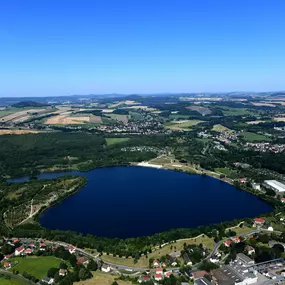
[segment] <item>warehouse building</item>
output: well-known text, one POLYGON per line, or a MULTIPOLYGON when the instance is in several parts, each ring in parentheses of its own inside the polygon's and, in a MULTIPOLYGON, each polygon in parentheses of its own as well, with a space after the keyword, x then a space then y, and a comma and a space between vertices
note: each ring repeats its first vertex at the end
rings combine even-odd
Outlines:
POLYGON ((277 193, 281 193, 285 192, 285 185, 282 183, 278 181, 274 180, 265 180, 263 184, 264 186, 265 187, 273 190, 277 193))

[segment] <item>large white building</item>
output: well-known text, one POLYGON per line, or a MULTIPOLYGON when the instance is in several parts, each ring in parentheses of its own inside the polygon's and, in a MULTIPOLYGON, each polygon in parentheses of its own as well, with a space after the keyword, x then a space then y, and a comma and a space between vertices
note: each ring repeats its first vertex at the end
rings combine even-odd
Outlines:
POLYGON ((285 192, 285 185, 282 183, 278 181, 274 180, 265 180, 264 182, 264 186, 273 190, 278 193, 282 193, 285 192))

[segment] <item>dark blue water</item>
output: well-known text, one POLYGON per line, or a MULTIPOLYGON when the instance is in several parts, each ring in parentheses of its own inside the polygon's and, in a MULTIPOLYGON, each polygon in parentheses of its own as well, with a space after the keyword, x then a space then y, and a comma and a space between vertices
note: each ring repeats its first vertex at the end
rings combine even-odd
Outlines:
MULTIPOLYGON (((273 208, 257 197, 228 184, 207 176, 191 175, 184 173, 140 167, 112 167, 96 169, 88 172, 71 172, 88 178, 88 184, 75 194, 56 205, 44 211, 40 217, 40 221, 43 226, 51 229, 72 230, 84 233, 88 233, 106 237, 118 237, 122 238, 149 235, 174 228, 186 228, 212 224, 247 217, 254 217, 273 208)), ((66 173, 48 173, 42 174, 38 178, 53 178, 68 174, 66 173)))

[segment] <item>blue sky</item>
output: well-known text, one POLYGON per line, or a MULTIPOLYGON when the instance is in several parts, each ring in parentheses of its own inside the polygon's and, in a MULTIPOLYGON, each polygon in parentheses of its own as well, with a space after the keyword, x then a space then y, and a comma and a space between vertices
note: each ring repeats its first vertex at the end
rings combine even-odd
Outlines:
POLYGON ((235 91, 239 90, 254 91, 285 90, 285 0, 1 0, 0 5, 0 96, 38 96, 82 94, 123 93, 197 92, 235 91))

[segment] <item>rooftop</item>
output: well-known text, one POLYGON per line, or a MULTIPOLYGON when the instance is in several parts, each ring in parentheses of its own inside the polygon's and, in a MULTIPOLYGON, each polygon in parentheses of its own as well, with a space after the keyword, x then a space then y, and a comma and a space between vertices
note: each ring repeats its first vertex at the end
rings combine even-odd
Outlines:
POLYGON ((282 183, 278 181, 274 180, 265 180, 264 183, 275 189, 279 192, 285 192, 285 185, 282 183))

